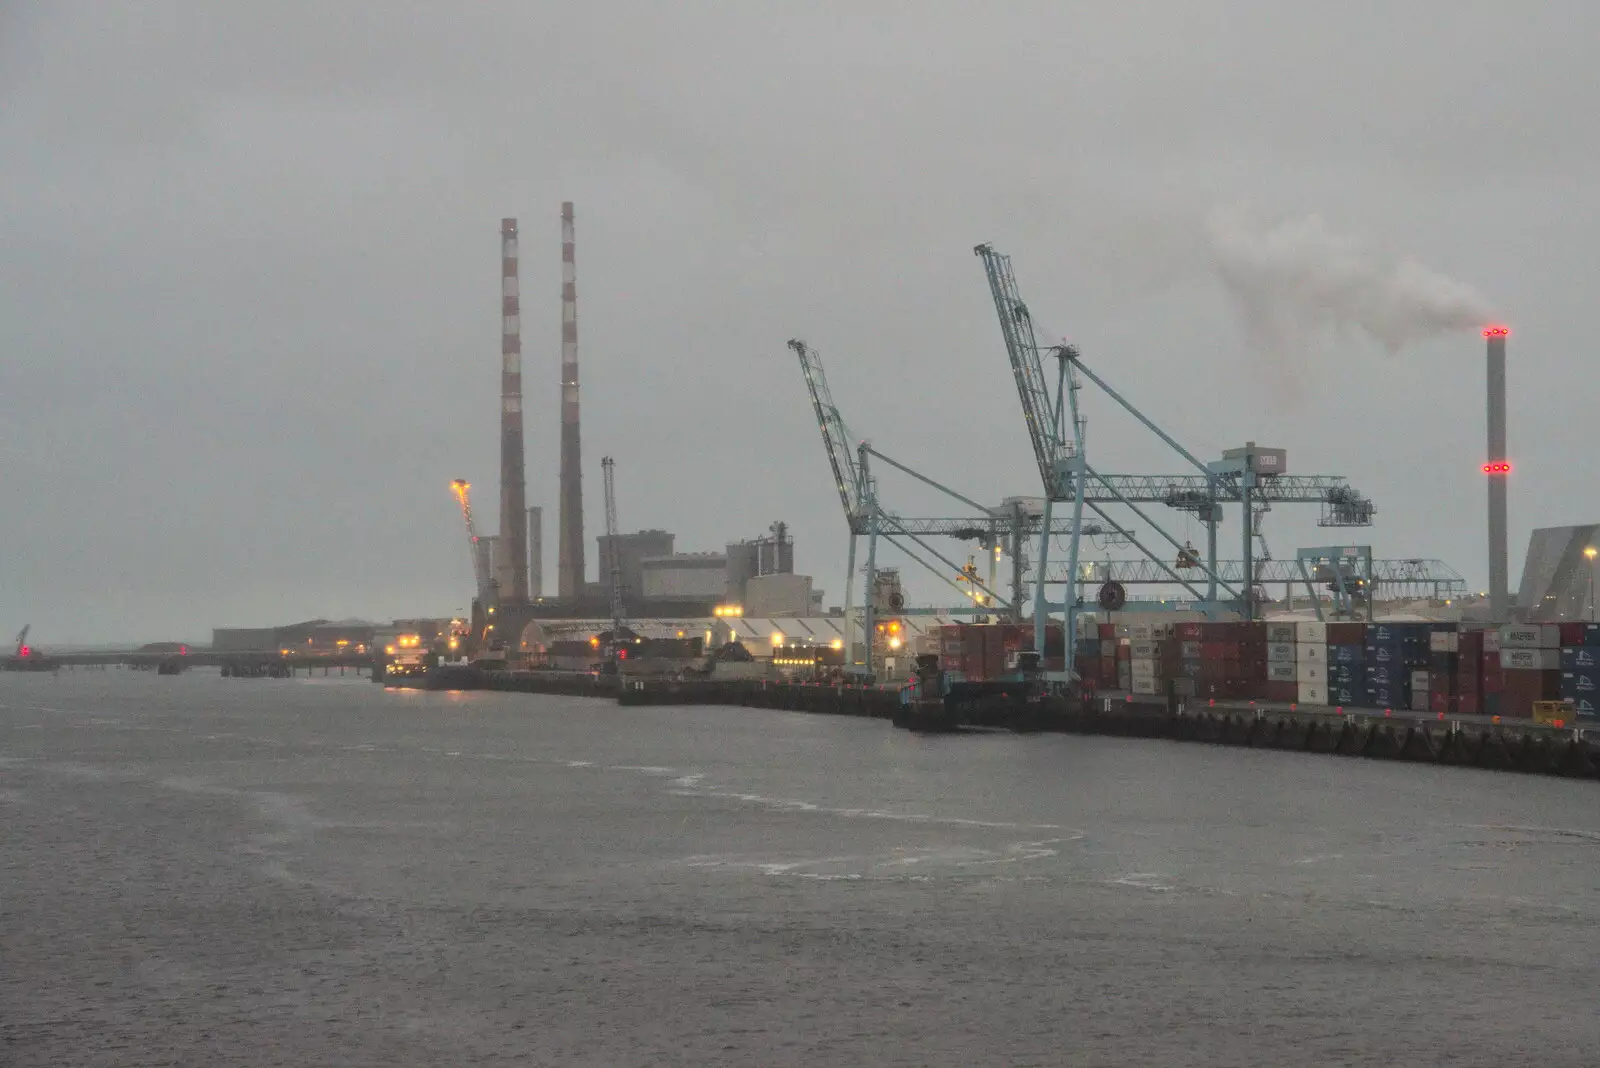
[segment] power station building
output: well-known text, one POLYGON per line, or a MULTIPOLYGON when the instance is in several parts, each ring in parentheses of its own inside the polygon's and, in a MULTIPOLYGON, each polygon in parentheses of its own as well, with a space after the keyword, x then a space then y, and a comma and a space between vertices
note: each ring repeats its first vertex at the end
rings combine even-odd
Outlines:
POLYGON ((1600 524, 1535 529, 1531 534, 1516 603, 1517 615, 1526 622, 1588 621, 1595 618, 1595 590, 1596 568, 1600 566, 1600 524))

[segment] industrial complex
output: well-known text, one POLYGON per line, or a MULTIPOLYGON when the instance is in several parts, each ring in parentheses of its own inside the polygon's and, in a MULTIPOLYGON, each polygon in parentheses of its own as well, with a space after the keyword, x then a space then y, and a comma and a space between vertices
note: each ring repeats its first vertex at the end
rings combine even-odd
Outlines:
POLYGON ((832 680, 917 693, 993 683, 1050 693, 1102 688, 1144 695, 1374 705, 1465 713, 1488 710, 1527 715, 1535 703, 1566 699, 1587 715, 1595 684, 1586 648, 1600 637, 1575 625, 1594 618, 1597 526, 1535 530, 1514 599, 1508 562, 1506 382, 1507 327, 1486 325, 1486 595, 1474 595, 1459 572, 1438 559, 1387 559, 1354 533, 1372 527, 1379 506, 1341 475, 1300 473, 1284 446, 1245 441, 1213 458, 1195 454, 1093 366, 1074 344, 1040 334, 1008 258, 986 243, 975 248, 1038 471, 1005 494, 964 490, 852 432, 829 386, 820 353, 803 339, 788 340, 823 445, 817 469, 830 472, 840 501, 848 559, 841 602, 828 606, 812 577, 797 572, 794 540, 781 519, 760 533, 736 532, 719 548, 685 551, 672 531, 655 527, 626 532, 618 524, 618 461, 603 457, 604 524, 594 536, 594 577, 586 569, 574 204, 560 210, 560 428, 554 589, 544 581, 544 503, 529 504, 526 490, 519 225, 512 216, 500 220, 500 451, 498 531, 480 531, 469 479, 449 486, 462 517, 475 585, 470 618, 397 621, 393 625, 309 623, 267 630, 218 630, 212 648, 229 655, 341 656, 372 651, 382 678, 448 669, 656 677, 832 680), (1169 473, 1123 472, 1084 446, 1096 405, 1130 416, 1160 443, 1173 466, 1169 473), (1279 508, 1312 508, 1326 543, 1274 554, 1261 528, 1264 515, 1279 508), (939 515, 909 515, 891 504, 891 481, 936 490, 950 505, 939 515), (949 592, 941 604, 913 605, 901 576, 906 567, 930 574, 949 592), (1203 530, 1199 545, 1175 534, 1174 516, 1203 530), (1086 535, 1102 546, 1092 561, 1080 549, 1086 535), (1221 537, 1225 515, 1237 518, 1230 545, 1221 537))
MULTIPOLYGON (((453 485, 467 528, 477 588, 465 641, 473 659, 508 669, 616 670, 632 654, 631 672, 645 671, 644 641, 678 642, 678 655, 706 658, 732 644, 770 667, 817 667, 878 683, 911 678, 919 656, 952 656, 991 627, 1005 656, 963 657, 963 678, 1030 670, 1047 684, 1080 684, 1101 670, 1087 668, 1088 645, 1128 638, 1127 628, 1187 626, 1276 623, 1432 622, 1472 630, 1526 619, 1563 618, 1592 603, 1583 553, 1593 531, 1537 533, 1515 605, 1510 591, 1507 540, 1505 386, 1506 327, 1486 327, 1487 597, 1473 596, 1461 574, 1440 560, 1385 558, 1350 533, 1372 526, 1379 507, 1340 475, 1296 473, 1288 449, 1247 441, 1215 458, 1198 457, 1091 366, 1074 345, 1039 335, 1009 259, 986 243, 975 247, 1038 467, 1038 482, 1005 496, 964 492, 852 433, 828 385, 820 353, 804 340, 790 339, 838 495, 849 545, 842 606, 827 607, 810 577, 795 573, 794 545, 784 523, 715 551, 683 552, 670 530, 617 528, 615 460, 604 460, 606 525, 595 541, 595 578, 585 572, 574 205, 561 204, 560 435, 556 588, 544 589, 542 505, 528 506, 525 492, 519 229, 514 217, 501 220, 501 411, 500 531, 478 532, 465 479, 453 485), (1131 416, 1167 448, 1175 473, 1113 473, 1090 460, 1083 445, 1092 399, 1131 416), (1261 529, 1266 512, 1298 506, 1313 508, 1329 543, 1274 555, 1261 529), (952 503, 945 515, 910 517, 889 504, 882 479, 905 479, 936 490, 952 503), (910 605, 900 573, 907 566, 930 574, 951 591, 944 604, 910 605), (1084 534, 1122 549, 1121 558, 1087 560, 1079 550, 1084 534), (1200 523, 1202 544, 1176 537, 1168 516, 1200 523), (1227 514, 1239 518, 1231 551, 1219 536, 1227 514)), ((1113 667, 1105 684, 1128 681, 1113 667)))

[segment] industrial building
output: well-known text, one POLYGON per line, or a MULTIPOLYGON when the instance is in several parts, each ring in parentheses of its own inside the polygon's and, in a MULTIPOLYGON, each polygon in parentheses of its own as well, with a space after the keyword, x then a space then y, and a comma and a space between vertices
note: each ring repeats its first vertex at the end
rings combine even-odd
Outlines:
POLYGON ((624 534, 610 528, 596 538, 597 580, 591 581, 585 571, 578 357, 574 205, 565 201, 561 207, 561 349, 559 395, 560 443, 556 541, 557 588, 547 594, 543 577, 543 507, 526 503, 519 225, 513 216, 500 222, 500 531, 480 534, 475 522, 467 479, 451 484, 465 520, 477 590, 472 632, 478 636, 515 633, 530 619, 587 618, 620 606, 631 615, 710 617, 714 606, 752 604, 769 616, 801 616, 820 611, 821 597, 807 576, 794 575, 794 546, 784 522, 773 523, 765 536, 728 543, 723 552, 678 552, 674 534, 658 528, 624 534))
POLYGON ((1531 534, 1516 603, 1517 616, 1524 622, 1591 621, 1595 619, 1595 591, 1596 569, 1600 564, 1600 524, 1535 529, 1531 534))

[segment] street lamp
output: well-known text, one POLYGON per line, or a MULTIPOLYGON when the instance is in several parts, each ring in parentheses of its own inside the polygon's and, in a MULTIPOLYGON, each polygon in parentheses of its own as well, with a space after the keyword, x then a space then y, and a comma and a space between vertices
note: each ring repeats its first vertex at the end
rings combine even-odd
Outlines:
POLYGON ((1584 554, 1589 562, 1589 592, 1588 596, 1590 621, 1595 622, 1595 599, 1594 595, 1595 561, 1600 552, 1595 546, 1589 546, 1584 549, 1584 554))

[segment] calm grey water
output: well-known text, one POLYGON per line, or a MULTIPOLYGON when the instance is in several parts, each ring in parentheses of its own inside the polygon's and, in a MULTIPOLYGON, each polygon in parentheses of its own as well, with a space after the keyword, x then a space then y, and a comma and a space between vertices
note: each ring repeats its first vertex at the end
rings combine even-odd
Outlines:
POLYGON ((42 1065, 1574 1065, 1600 1064, 1600 790, 1593 784, 1158 742, 995 734, 921 739, 878 722, 723 708, 633 710, 576 698, 389 692, 357 679, 243 680, 114 672, 0 678, 0 1065, 42 1065))

